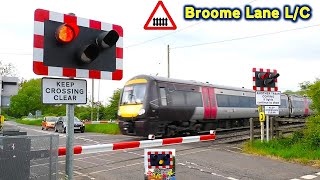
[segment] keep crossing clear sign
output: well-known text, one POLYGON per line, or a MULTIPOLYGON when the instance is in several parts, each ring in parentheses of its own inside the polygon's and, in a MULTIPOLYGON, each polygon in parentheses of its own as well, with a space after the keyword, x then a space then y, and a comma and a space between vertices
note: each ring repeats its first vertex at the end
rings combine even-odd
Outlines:
POLYGON ((42 102, 45 104, 86 104, 87 102, 87 84, 86 80, 78 79, 73 79, 51 78, 44 78, 46 77, 42 78, 42 102))
POLYGON ((256 91, 256 105, 267 105, 280 106, 281 104, 281 92, 279 91, 256 91))

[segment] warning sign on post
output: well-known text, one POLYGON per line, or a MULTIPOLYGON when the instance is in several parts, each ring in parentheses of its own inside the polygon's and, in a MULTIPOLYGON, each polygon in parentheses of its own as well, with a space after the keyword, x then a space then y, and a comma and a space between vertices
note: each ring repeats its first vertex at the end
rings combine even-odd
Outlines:
POLYGON ((175 30, 177 27, 175 23, 169 13, 167 9, 164 5, 162 1, 158 1, 157 5, 156 6, 149 17, 144 27, 145 30, 175 30))
POLYGON ((279 106, 265 106, 265 114, 268 115, 279 115, 279 106))
POLYGON ((50 78, 42 78, 42 103, 45 104, 86 104, 87 102, 87 84, 86 80, 76 79, 72 79, 50 78))
POLYGON ((281 92, 277 91, 256 91, 256 105, 269 105, 280 106, 281 104, 281 92))

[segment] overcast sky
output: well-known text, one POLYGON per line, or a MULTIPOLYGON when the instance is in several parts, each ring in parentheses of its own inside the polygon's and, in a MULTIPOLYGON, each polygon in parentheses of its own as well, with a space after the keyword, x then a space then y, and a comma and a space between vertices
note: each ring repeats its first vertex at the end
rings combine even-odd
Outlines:
MULTIPOLYGON (((194 0, 162 0, 177 26, 177 30, 144 30, 143 27, 156 4, 158 0, 137 0, 133 1, 125 0, 109 1, 85 0, 64 0, 46 1, 42 0, 22 1, 11 0, 5 2, 0 8, 1 23, 0 28, 1 37, 0 50, 0 60, 13 63, 17 68, 20 75, 26 79, 42 77, 34 74, 32 70, 33 30, 34 10, 40 8, 61 13, 74 13, 80 17, 121 25, 124 30, 124 78, 120 81, 100 80, 100 101, 106 102, 116 88, 121 88, 127 80, 138 74, 149 74, 163 76, 167 76, 167 45, 170 45, 170 77, 207 82, 215 84, 239 87, 252 88, 252 68, 257 67, 277 69, 280 74, 279 80, 279 91, 292 90, 298 90, 298 83, 305 81, 314 81, 320 74, 319 68, 320 64, 320 1, 305 0, 302 4, 299 0, 258 0, 251 2, 253 0, 204 0, 200 1, 194 0), (191 4, 197 7, 226 7, 243 9, 249 2, 252 7, 261 7, 278 8, 283 12, 283 5, 308 4, 312 9, 312 18, 307 21, 300 20, 296 23, 286 21, 282 18, 278 21, 249 21, 242 19, 238 21, 203 21, 186 21, 183 17, 183 7, 187 4, 191 4), (319 26, 265 36, 189 47, 177 48, 197 44, 222 41, 310 26, 317 25, 319 26)), ((95 80, 95 102, 98 95, 98 80, 95 80)), ((88 90, 91 94, 91 80, 88 80, 88 90)))

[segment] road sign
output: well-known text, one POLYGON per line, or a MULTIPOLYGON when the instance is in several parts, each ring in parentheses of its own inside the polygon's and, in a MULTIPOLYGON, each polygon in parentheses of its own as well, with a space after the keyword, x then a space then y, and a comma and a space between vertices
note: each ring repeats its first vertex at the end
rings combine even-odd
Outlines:
POLYGON ((123 30, 121 26, 113 24, 83 18, 41 9, 36 9, 34 15, 34 33, 33 56, 33 70, 35 74, 47 76, 70 77, 115 80, 121 80, 123 75, 123 30))
POLYGON ((171 180, 175 179, 176 175, 175 174, 175 149, 145 149, 144 154, 144 160, 145 170, 144 175, 145 179, 162 179, 171 180))
POLYGON ((280 106, 281 104, 281 92, 279 91, 273 92, 272 90, 271 92, 265 91, 256 91, 256 105, 271 105, 280 106))
POLYGON ((145 30, 174 30, 178 27, 176 25, 162 1, 158 1, 158 2, 148 19, 144 27, 145 30), (160 9, 158 8, 161 7, 160 9), (152 19, 152 23, 151 21, 152 19))
POLYGON ((87 84, 86 80, 74 79, 49 78, 42 78, 42 102, 45 104, 86 104, 87 102, 87 84))
POLYGON ((268 115, 279 115, 279 106, 265 106, 265 114, 268 115))
POLYGON ((264 112, 260 112, 259 115, 259 120, 260 122, 264 122, 265 120, 265 113, 264 112))
POLYGON ((253 68, 252 72, 253 78, 253 90, 266 91, 278 91, 278 82, 277 77, 278 79, 279 75, 275 69, 269 69, 257 68, 253 68))

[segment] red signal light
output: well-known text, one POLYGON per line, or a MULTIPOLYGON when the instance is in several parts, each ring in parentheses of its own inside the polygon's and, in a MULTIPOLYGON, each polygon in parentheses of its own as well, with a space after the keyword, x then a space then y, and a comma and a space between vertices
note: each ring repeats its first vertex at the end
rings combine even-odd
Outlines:
POLYGON ((259 73, 258 76, 260 79, 267 79, 269 77, 269 73, 259 73))
POLYGON ((76 27, 68 24, 64 24, 60 26, 59 26, 56 31, 56 38, 59 42, 64 43, 68 43, 72 41, 77 36, 79 31, 77 25, 76 27))

